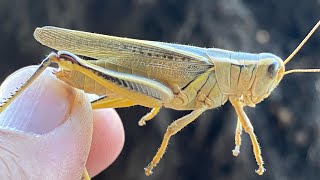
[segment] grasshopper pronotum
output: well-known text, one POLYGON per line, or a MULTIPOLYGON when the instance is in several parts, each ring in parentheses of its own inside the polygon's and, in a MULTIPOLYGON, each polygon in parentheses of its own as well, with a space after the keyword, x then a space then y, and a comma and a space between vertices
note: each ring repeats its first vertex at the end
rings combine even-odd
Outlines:
MULTIPOLYGON (((167 129, 160 147, 150 164, 145 169, 146 175, 151 175, 153 168, 158 164, 164 153, 171 137, 193 121, 206 110, 215 108, 222 105, 229 100, 233 106, 238 116, 235 137, 235 148, 232 154, 237 157, 240 151, 242 128, 250 136, 256 161, 258 165, 257 174, 262 175, 265 170, 260 148, 250 121, 243 109, 244 105, 253 107, 267 97, 279 83, 285 74, 300 72, 320 72, 320 69, 295 69, 285 71, 285 66, 300 49, 320 25, 320 20, 299 45, 285 61, 275 55, 268 53, 250 54, 252 53, 235 52, 213 48, 205 48, 183 45, 116 37, 53 27, 36 28, 33 36, 42 44, 57 50, 57 53, 51 53, 42 63, 34 74, 10 97, 3 102, 0 107, 1 112, 42 73, 44 69, 52 63, 57 63, 60 68, 56 73, 57 77, 69 85, 89 93, 98 94, 100 98, 92 102, 92 109, 111 107, 115 108, 141 105, 153 109, 139 121, 139 125, 143 125, 157 114, 161 107, 165 107, 180 110, 193 110, 191 113, 171 123, 167 129), (91 58, 86 61, 73 54, 85 56, 91 58)), ((89 178, 85 172, 84 177, 89 178)))

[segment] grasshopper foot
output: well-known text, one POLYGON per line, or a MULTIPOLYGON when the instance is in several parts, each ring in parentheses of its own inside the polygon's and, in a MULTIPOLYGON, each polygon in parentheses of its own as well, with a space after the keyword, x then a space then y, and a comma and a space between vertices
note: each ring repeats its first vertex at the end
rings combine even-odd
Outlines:
POLYGON ((266 170, 262 165, 258 167, 260 168, 257 170, 254 171, 259 175, 263 175, 263 174, 266 170))
POLYGON ((145 169, 144 167, 145 173, 145 175, 148 176, 152 175, 153 172, 152 171, 153 168, 150 166, 150 163, 145 169))
POLYGON ((235 146, 234 150, 232 150, 233 155, 237 157, 239 155, 240 151, 240 146, 235 146))
POLYGON ((141 118, 143 119, 139 120, 138 125, 141 126, 142 126, 146 125, 146 121, 145 118, 141 118))

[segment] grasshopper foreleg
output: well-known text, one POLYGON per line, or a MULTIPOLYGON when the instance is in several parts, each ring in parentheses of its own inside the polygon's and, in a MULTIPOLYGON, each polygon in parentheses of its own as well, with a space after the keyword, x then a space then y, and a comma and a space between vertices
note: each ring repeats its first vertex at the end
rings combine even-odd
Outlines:
POLYGON ((148 176, 152 174, 152 170, 158 163, 164 154, 170 139, 170 138, 186 126, 192 122, 208 108, 204 107, 203 108, 192 111, 191 113, 177 120, 176 120, 169 125, 167 129, 163 139, 161 145, 153 159, 145 169, 145 174, 148 176))
POLYGON ((253 150, 257 164, 258 164, 259 168, 256 172, 257 174, 261 175, 264 173, 265 169, 263 165, 264 163, 261 154, 261 150, 255 134, 254 131, 253 127, 249 119, 243 109, 243 105, 239 98, 229 98, 231 103, 235 109, 236 112, 245 132, 248 133, 252 142, 253 150))
POLYGON ((234 156, 238 156, 240 152, 241 141, 242 129, 243 131, 241 122, 238 117, 237 122, 237 124, 235 134, 235 147, 233 151, 232 151, 234 156))

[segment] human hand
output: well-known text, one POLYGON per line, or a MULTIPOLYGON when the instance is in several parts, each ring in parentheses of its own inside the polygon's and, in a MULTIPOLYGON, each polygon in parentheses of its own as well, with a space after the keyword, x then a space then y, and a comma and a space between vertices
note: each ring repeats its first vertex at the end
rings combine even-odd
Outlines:
MULTIPOLYGON (((13 101, 11 105, 0 114, 0 179, 81 179, 85 165, 91 177, 94 176, 110 165, 116 158, 119 154, 124 144, 124 130, 120 119, 116 112, 112 109, 105 109, 92 111, 90 105, 90 101, 82 91, 72 88, 56 78, 50 70, 46 70, 29 88, 13 101)), ((34 66, 21 69, 9 77, 0 87, 0 102, 5 98, 9 97, 12 92, 30 77, 36 68, 34 66)))

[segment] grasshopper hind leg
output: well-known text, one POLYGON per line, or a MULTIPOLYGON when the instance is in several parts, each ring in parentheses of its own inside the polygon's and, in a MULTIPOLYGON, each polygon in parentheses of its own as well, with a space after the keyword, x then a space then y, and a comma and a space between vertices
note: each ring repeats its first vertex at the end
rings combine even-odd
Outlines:
POLYGON ((98 99, 91 102, 92 109, 110 108, 117 108, 128 107, 136 105, 137 104, 129 100, 122 98, 110 97, 106 96, 102 96, 98 98, 98 99))
POLYGON ((148 177, 149 176, 152 174, 152 169, 157 165, 164 154, 168 145, 170 138, 177 133, 182 129, 192 122, 204 112, 207 108, 204 107, 193 111, 189 114, 180 118, 181 119, 176 120, 169 125, 164 136, 161 144, 156 154, 152 160, 149 164, 145 169, 145 173, 148 177))
POLYGON ((11 96, 5 99, 4 102, 0 102, 0 113, 14 101, 16 97, 17 97, 33 83, 41 74, 51 63, 52 61, 52 59, 57 58, 57 54, 56 53, 52 53, 46 57, 41 63, 36 71, 32 74, 28 80, 19 87, 18 87, 16 91, 11 94, 11 96))
MULTIPOLYGON (((98 99, 91 102, 91 105, 93 109, 108 108, 117 108, 128 107, 136 105, 136 103, 132 102, 129 100, 122 98, 118 98, 103 96, 102 96, 98 98, 98 99)), ((155 117, 158 113, 160 111, 161 107, 158 107, 154 108, 148 113, 140 119, 138 123, 140 126, 144 126, 146 123, 146 121, 148 121, 155 117)))
POLYGON ((82 175, 82 180, 91 180, 91 179, 88 173, 86 167, 82 175))

